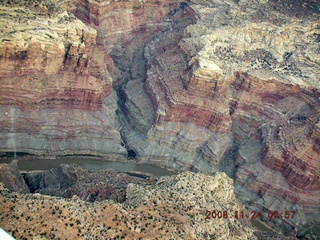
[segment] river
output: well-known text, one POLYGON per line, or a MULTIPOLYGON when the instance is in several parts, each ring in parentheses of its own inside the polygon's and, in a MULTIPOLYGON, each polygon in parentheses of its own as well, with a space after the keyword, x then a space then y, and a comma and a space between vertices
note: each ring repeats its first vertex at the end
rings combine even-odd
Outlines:
MULTIPOLYGON (((18 169, 22 171, 43 170, 47 170, 58 167, 61 164, 76 164, 81 167, 87 170, 96 170, 107 169, 111 168, 117 171, 126 172, 132 172, 130 171, 148 173, 158 177, 164 176, 168 176, 177 174, 176 172, 170 171, 166 169, 148 164, 139 164, 132 162, 119 162, 109 161, 93 158, 88 158, 80 157, 82 158, 72 157, 68 158, 64 157, 63 158, 49 159, 34 158, 28 159, 18 160, 18 169)), ((13 159, 0 159, 0 163, 10 163, 13 159)))

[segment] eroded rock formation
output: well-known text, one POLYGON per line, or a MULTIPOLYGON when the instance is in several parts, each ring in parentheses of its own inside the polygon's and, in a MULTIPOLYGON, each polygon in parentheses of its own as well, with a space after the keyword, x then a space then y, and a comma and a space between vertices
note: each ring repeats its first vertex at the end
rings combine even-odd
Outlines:
POLYGON ((90 202, 99 201, 110 199, 116 202, 123 202, 126 197, 126 188, 129 183, 142 184, 146 182, 146 180, 142 178, 132 177, 125 173, 120 173, 112 169, 95 171, 88 171, 76 165, 66 165, 62 164, 58 168, 54 168, 47 171, 32 171, 23 174, 23 177, 31 193, 37 193, 54 196, 70 198, 75 195, 79 197, 79 199, 90 202))
POLYGON ((31 21, 29 9, 23 14, 30 24, 43 27, 29 30, 11 22, 16 18, 14 13, 19 7, 5 9, 11 17, 7 20, 9 28, 2 29, 1 56, 1 113, 1 151, 17 151, 46 154, 87 153, 99 155, 126 154, 125 147, 135 152, 139 161, 152 163, 177 169, 209 172, 222 170, 235 179, 236 191, 243 200, 254 209, 261 208, 276 210, 294 209, 300 216, 288 221, 280 220, 290 231, 312 221, 319 221, 320 177, 320 137, 319 124, 320 114, 319 6, 316 0, 302 1, 250 1, 160 1, 91 1, 77 0, 60 5, 82 21, 74 19, 70 13, 56 14, 45 20, 41 16, 31 21), (67 23, 62 24, 64 16, 68 16, 67 23), (41 40, 32 40, 41 35, 41 40))
POLYGON ((77 154, 96 154, 113 153, 126 154, 125 149, 120 145, 121 139, 118 131, 119 127, 114 115, 117 105, 111 77, 107 74, 108 62, 112 63, 110 56, 96 42, 97 32, 61 8, 49 16, 45 15, 42 5, 34 8, 17 5, 7 6, 3 5, 0 10, 4 13, 1 17, 0 70, 1 92, 0 96, 1 112, 0 122, 1 126, 1 152, 8 152, 16 151, 46 155, 77 154))
POLYGON ((77 239, 98 238, 152 239, 156 237, 160 239, 172 238, 195 239, 213 238, 218 239, 256 239, 248 221, 236 219, 231 213, 237 210, 244 210, 243 206, 236 198, 233 191, 232 180, 223 173, 219 173, 214 176, 208 176, 198 173, 184 173, 180 175, 161 178, 150 186, 143 186, 136 184, 130 184, 127 189, 128 200, 123 204, 115 203, 111 201, 105 201, 90 203, 84 202, 75 196, 71 199, 64 199, 37 194, 33 195, 21 195, 17 193, 9 193, 4 189, 0 190, 0 201, 2 209, 0 213, 0 226, 18 239, 26 237, 46 239, 63 238, 73 238, 77 239), (228 218, 205 219, 207 209, 227 209, 231 212, 228 218))
POLYGON ((6 188, 10 191, 15 192, 26 193, 30 193, 29 189, 23 178, 18 170, 17 161, 14 160, 11 164, 0 164, 0 182, 3 183, 6 188))

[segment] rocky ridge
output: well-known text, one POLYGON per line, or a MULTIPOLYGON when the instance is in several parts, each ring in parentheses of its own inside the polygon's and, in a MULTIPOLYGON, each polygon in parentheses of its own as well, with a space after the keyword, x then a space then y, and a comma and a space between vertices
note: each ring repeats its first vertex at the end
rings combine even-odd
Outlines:
POLYGON ((143 186, 131 183, 127 188, 127 200, 123 205, 112 201, 103 201, 91 203, 85 202, 75 196, 71 199, 65 199, 37 194, 32 195, 28 194, 10 193, 3 187, 0 193, 1 210, 0 215, 0 226, 18 239, 31 238, 51 239, 56 238, 66 238, 89 239, 96 238, 153 239, 181 238, 186 239, 204 239, 208 238, 223 239, 256 239, 248 222, 232 217, 217 219, 205 219, 205 214, 208 209, 230 210, 230 211, 243 209, 243 205, 236 199, 233 190, 232 180, 223 173, 218 173, 214 176, 207 176, 202 174, 185 173, 175 176, 161 178, 150 186, 143 186))
POLYGON ((0 120, 1 124, 1 151, 6 152, 16 151, 37 154, 51 155, 100 153, 116 153, 124 155, 126 152, 121 145, 121 139, 118 131, 119 127, 114 117, 114 112, 117 107, 116 103, 115 94, 112 88, 112 80, 107 71, 108 54, 96 42, 97 32, 61 8, 48 16, 44 12, 44 6, 40 4, 36 8, 26 7, 20 4, 8 6, 1 6, 1 40, 0 47, 1 95, 0 99, 2 116, 0 120))
MULTIPOLYGON (((48 101, 48 108, 42 106, 38 111, 24 109, 18 100, 22 94, 1 100, 3 112, 1 123, 4 127, 1 135, 2 151, 19 151, 48 154, 85 153, 107 155, 111 153, 127 154, 125 147, 135 152, 139 161, 152 163, 176 169, 210 172, 223 171, 235 179, 236 191, 244 202, 255 210, 263 208, 282 211, 286 208, 302 211, 300 217, 288 222, 281 220, 287 229, 302 228, 305 224, 319 221, 319 138, 319 22, 319 6, 316 1, 271 1, 192 1, 188 2, 166 1, 140 1, 71 1, 62 6, 70 11, 86 25, 90 32, 96 32, 96 42, 91 47, 86 45, 88 52, 98 49, 95 55, 89 55, 89 64, 103 58, 104 63, 93 69, 103 69, 102 77, 108 76, 109 82, 101 81, 93 95, 104 100, 82 104, 67 104, 68 108, 61 108, 68 95, 63 95, 59 101, 48 101), (38 136, 26 139, 28 132, 38 136)), ((76 86, 70 93, 77 103, 79 99, 75 94, 78 90, 76 86)), ((69 52, 66 48, 60 55, 60 66, 63 58, 69 52)), ((22 52, 17 62, 25 61, 22 52)), ((88 79, 84 78, 81 84, 88 84, 88 79)), ((10 78, 2 78, 1 82, 7 82, 10 78)), ((6 89, 13 89, 11 82, 6 89)))
POLYGON ((70 198, 75 195, 79 197, 80 200, 92 202, 109 199, 119 203, 124 202, 126 188, 129 183, 141 184, 142 185, 147 181, 142 178, 132 177, 125 173, 121 173, 111 169, 95 171, 87 171, 75 165, 66 165, 62 164, 58 168, 54 168, 48 171, 31 171, 23 174, 24 179, 29 188, 31 193, 40 193, 40 194, 70 198))
MULTIPOLYGON (((276 225, 286 228, 290 231, 296 227, 301 228, 306 222, 318 221, 320 192, 319 159, 319 135, 317 135, 319 120, 319 43, 318 39, 319 27, 317 20, 318 9, 307 18, 292 18, 292 14, 284 14, 272 9, 267 1, 249 7, 250 1, 235 5, 231 2, 220 3, 216 1, 214 5, 190 5, 188 12, 192 12, 198 23, 186 27, 184 31, 179 33, 179 21, 175 22, 171 31, 166 31, 149 42, 144 49, 144 56, 147 62, 147 78, 144 87, 155 109, 154 123, 148 131, 143 132, 137 126, 137 122, 128 118, 129 123, 123 131, 127 144, 136 150, 141 159, 154 162, 161 162, 171 167, 204 171, 223 170, 236 180, 236 188, 239 195, 249 205, 253 202, 252 208, 281 210, 290 208, 301 211, 301 216, 291 221, 276 221, 276 225), (258 20, 250 14, 261 14, 259 8, 270 9, 271 14, 258 20)), ((131 96, 126 104, 130 106, 135 102, 135 108, 125 108, 138 119, 145 119, 142 111, 135 111, 140 100, 137 92, 133 93, 129 90, 138 83, 130 81, 125 89, 126 94, 131 96)))
POLYGON ((18 161, 14 161, 10 164, 0 164, 0 182, 4 185, 6 189, 12 192, 26 193, 30 193, 29 188, 25 182, 18 169, 17 162, 18 161))

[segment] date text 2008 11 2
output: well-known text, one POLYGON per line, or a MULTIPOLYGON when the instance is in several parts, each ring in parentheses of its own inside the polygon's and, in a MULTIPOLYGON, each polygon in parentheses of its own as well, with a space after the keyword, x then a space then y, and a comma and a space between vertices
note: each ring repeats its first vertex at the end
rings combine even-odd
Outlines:
POLYGON ((269 219, 275 219, 279 218, 290 219, 294 218, 295 212, 295 210, 286 210, 282 212, 278 211, 274 211, 268 210, 267 212, 255 211, 246 212, 244 211, 235 211, 231 212, 229 211, 211 210, 206 210, 206 215, 205 219, 215 219, 228 218, 233 217, 239 219, 243 218, 252 219, 260 219, 262 218, 262 214, 265 214, 265 217, 269 219))

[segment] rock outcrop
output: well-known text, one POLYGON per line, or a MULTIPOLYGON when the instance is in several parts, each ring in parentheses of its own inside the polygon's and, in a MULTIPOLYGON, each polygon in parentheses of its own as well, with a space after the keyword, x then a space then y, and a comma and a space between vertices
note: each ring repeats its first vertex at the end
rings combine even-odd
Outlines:
POLYGON ((136 151, 141 160, 164 164, 171 167, 204 171, 223 170, 236 180, 237 191, 243 200, 249 205, 254 202, 252 209, 269 209, 280 211, 287 209, 297 210, 300 216, 290 221, 277 220, 276 224, 290 232, 308 222, 319 221, 320 178, 319 165, 320 161, 318 125, 320 116, 319 68, 319 24, 317 20, 319 6, 313 10, 300 6, 310 16, 303 18, 292 18, 292 12, 283 13, 274 8, 273 3, 262 2, 251 5, 250 0, 235 4, 231 2, 221 3, 217 1, 212 5, 191 5, 180 11, 191 14, 198 23, 188 26, 188 22, 176 20, 167 31, 154 37, 144 48, 144 56, 147 67, 144 89, 152 103, 154 114, 152 124, 147 125, 141 120, 152 119, 144 113, 145 101, 136 89, 138 81, 129 81, 123 89, 125 100, 124 109, 127 121, 122 130, 123 136, 129 146, 136 151), (261 12, 261 8, 268 12, 268 17, 261 12))
POLYGON ((18 239, 31 238, 51 239, 60 238, 73 238, 78 239, 97 238, 152 239, 156 238, 161 239, 205 239, 209 238, 222 239, 256 239, 248 221, 237 219, 231 215, 231 211, 244 209, 242 204, 236 198, 233 191, 232 180, 223 173, 219 173, 212 177, 201 174, 186 173, 176 176, 161 178, 152 185, 144 187, 136 184, 129 185, 127 189, 128 200, 123 204, 115 203, 111 201, 103 201, 92 203, 84 202, 75 196, 71 199, 64 199, 37 194, 33 195, 22 195, 15 193, 10 194, 4 190, 0 190, 0 200, 2 211, 0 211, 0 224, 2 228, 18 239), (205 219, 207 209, 214 210, 230 211, 229 217, 225 218, 205 219))
POLYGON ((75 154, 98 154, 115 153, 125 155, 126 151, 121 145, 122 141, 118 131, 119 127, 115 117, 117 102, 112 86, 112 80, 108 73, 108 63, 112 64, 110 56, 96 42, 97 32, 61 8, 53 8, 50 15, 46 15, 41 4, 36 7, 25 7, 23 3, 10 5, 1 5, 1 32, 0 55, 0 81, 1 85, 0 104, 2 114, 0 118, 1 132, 0 139, 2 152, 12 152, 16 151, 37 154, 52 155, 75 154))
POLYGON ((96 155, 125 154, 129 148, 140 162, 148 162, 176 169, 208 172, 223 171, 235 180, 236 191, 243 201, 254 209, 269 209, 280 211, 290 209, 298 211, 300 216, 289 221, 282 219, 275 221, 290 231, 302 228, 304 224, 319 221, 320 177, 320 135, 319 34, 319 5, 316 0, 300 1, 234 1, 211 1, 199 0, 184 2, 174 0, 162 1, 96 1, 75 0, 60 5, 81 21, 74 19, 70 13, 54 13, 49 19, 39 16, 29 20, 35 14, 30 10, 25 10, 21 16, 30 22, 18 25, 16 11, 22 11, 20 7, 2 7, 12 17, 1 20, 11 27, 2 29, 1 54, 1 110, 4 114, 0 116, 1 134, 1 151, 6 152, 16 151, 43 154, 92 154, 96 155), (36 26, 29 31, 29 25, 36 26))
POLYGON ((112 169, 95 171, 88 171, 76 165, 69 165, 62 164, 58 168, 54 168, 47 171, 31 171, 23 174, 23 177, 31 193, 40 193, 40 194, 70 198, 75 195, 79 197, 82 200, 91 202, 109 199, 118 202, 123 202, 126 197, 126 188, 129 183, 141 184, 146 183, 146 180, 142 178, 133 177, 125 173, 120 173, 112 169))
POLYGON ((6 188, 10 191, 15 192, 26 193, 30 193, 29 189, 23 178, 18 170, 17 161, 14 160, 11 164, 0 164, 0 182, 3 183, 6 188))

